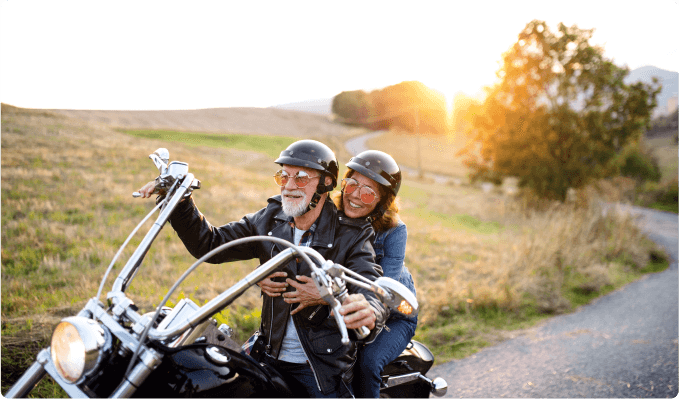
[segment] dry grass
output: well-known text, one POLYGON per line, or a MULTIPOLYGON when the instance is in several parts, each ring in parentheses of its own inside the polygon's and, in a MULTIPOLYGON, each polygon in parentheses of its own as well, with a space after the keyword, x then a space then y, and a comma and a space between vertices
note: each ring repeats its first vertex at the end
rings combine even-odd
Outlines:
MULTIPOLYGON (((96 292, 104 270, 127 235, 153 206, 153 201, 132 198, 131 193, 158 174, 147 155, 165 143, 133 138, 111 130, 94 129, 83 122, 29 111, 14 113, 3 112, 2 153, 2 262, 2 308, 3 322, 19 321, 42 312, 55 312, 66 304, 76 308, 96 292)), ((187 161, 196 177, 205 178, 203 188, 196 193, 201 209, 215 221, 231 221, 262 206, 268 196, 275 194, 276 188, 270 181, 270 160, 255 152, 246 153, 225 149, 207 149, 204 154, 178 146, 171 151, 172 159, 187 161), (235 178, 237 185, 228 186, 221 183, 235 178), (227 187, 239 187, 233 193, 227 187)), ((165 291, 194 260, 168 227, 158 238, 161 245, 156 245, 147 256, 146 264, 129 290, 140 306, 148 308, 162 297, 165 291)), ((193 293, 198 300, 207 299, 222 291, 252 269, 252 262, 240 262, 227 266, 201 265, 202 277, 191 277, 182 288, 187 294, 193 293)), ((254 293, 244 298, 243 305, 254 306, 258 296, 254 293)), ((124 256, 115 269, 120 270, 126 258, 124 256)), ((135 247, 131 244, 127 252, 128 257, 135 247)), ((143 233, 134 239, 138 243, 143 233)))
POLYGON ((525 305, 528 297, 540 313, 558 313, 571 309, 571 304, 563 292, 566 288, 597 292, 607 285, 614 285, 612 268, 622 261, 626 267, 637 269, 645 267, 649 261, 649 249, 654 247, 625 215, 605 215, 596 207, 581 208, 571 205, 555 205, 544 211, 527 210, 521 200, 497 195, 481 196, 468 187, 439 187, 413 181, 405 181, 411 190, 418 189, 417 195, 407 194, 410 198, 402 201, 402 217, 408 226, 407 265, 415 276, 418 298, 422 305, 422 322, 426 324, 434 321, 441 315, 473 307, 498 308, 515 311, 525 305), (428 207, 438 209, 434 213, 428 207))
POLYGON ((467 178, 467 172, 460 158, 455 156, 456 152, 465 146, 465 138, 460 136, 446 136, 424 135, 418 137, 407 132, 395 131, 389 131, 382 135, 371 139, 368 143, 369 148, 377 148, 390 154, 400 164, 416 170, 420 165, 423 171, 465 179, 467 178))

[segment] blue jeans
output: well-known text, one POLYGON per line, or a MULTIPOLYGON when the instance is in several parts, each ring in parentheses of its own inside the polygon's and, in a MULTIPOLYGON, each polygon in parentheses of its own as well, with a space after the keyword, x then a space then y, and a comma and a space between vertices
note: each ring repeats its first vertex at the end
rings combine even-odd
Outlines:
POLYGON ((353 390, 356 398, 379 398, 380 392, 381 374, 385 366, 396 358, 403 352, 415 333, 416 321, 392 317, 387 320, 386 326, 372 343, 359 347, 357 362, 354 369, 353 390))
POLYGON ((324 395, 319 389, 312 370, 308 363, 304 363, 300 364, 281 361, 265 355, 261 360, 268 364, 278 371, 293 391, 295 395, 300 397, 321 398, 335 398, 339 397, 339 393, 335 391, 324 395), (306 390, 307 396, 300 395, 302 390, 306 390))

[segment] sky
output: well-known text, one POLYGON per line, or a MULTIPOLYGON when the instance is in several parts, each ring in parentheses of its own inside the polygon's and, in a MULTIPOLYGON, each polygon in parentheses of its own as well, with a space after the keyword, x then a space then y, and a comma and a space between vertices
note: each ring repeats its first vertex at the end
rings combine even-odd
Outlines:
POLYGON ((595 31, 590 43, 602 46, 606 57, 631 69, 648 65, 679 72, 679 54, 676 28, 679 0, 614 1, 602 0, 425 1, 344 1, 340 2, 294 1, 69 1, 0 0, 0 101, 19 107, 46 109, 161 110, 216 108, 221 107, 264 107, 309 100, 330 98, 343 91, 377 89, 414 79, 442 93, 450 103, 458 91, 473 96, 495 81, 502 54, 510 48, 526 24, 534 19, 545 20, 553 31, 559 22, 595 31))

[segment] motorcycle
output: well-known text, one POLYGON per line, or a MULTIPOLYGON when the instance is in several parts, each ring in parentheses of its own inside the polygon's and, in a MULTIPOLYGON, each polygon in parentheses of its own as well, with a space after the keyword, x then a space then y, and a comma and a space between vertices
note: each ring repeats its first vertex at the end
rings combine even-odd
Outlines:
MULTIPOLYGON (((349 332, 338 310, 347 293, 346 284, 353 284, 370 290, 391 310, 413 318, 418 312, 418 303, 413 294, 403 285, 392 279, 381 277, 373 282, 342 266, 326 260, 312 248, 296 246, 279 238, 263 236, 242 238, 220 246, 196 261, 174 284, 154 311, 142 314, 125 292, 137 273, 147 252, 179 202, 200 187, 200 182, 190 173, 187 162, 169 161, 169 152, 162 148, 149 156, 160 172, 155 188, 166 193, 165 198, 139 223, 119 249, 105 273, 96 296, 90 299, 77 315, 64 318, 54 329, 50 345, 39 352, 35 361, 6 394, 7 398, 26 397, 40 380, 48 374, 71 397, 298 397, 302 395, 274 369, 253 359, 231 338, 232 330, 225 324, 218 326, 213 316, 228 306, 248 289, 297 256, 310 265, 314 282, 322 296, 330 304, 344 344, 350 344, 349 332), (272 241, 287 248, 201 307, 188 298, 181 299, 174 307, 165 306, 175 289, 202 263, 217 253, 230 247, 257 240, 272 241), (108 276, 129 241, 149 218, 160 209, 158 217, 120 272, 106 296, 106 305, 99 299, 108 276)), ((430 379, 426 375, 435 360, 431 352, 424 344, 413 340, 399 357, 385 367, 382 377, 381 397, 427 397, 431 394, 442 396, 447 392, 447 383, 441 378, 430 379)))

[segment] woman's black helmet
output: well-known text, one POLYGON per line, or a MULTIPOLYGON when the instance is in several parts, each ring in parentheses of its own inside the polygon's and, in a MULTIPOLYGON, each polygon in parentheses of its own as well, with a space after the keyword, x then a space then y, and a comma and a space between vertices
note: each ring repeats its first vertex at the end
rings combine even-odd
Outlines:
POLYGON ((285 164, 309 168, 320 171, 323 174, 332 177, 332 186, 326 191, 331 191, 335 188, 337 184, 339 168, 335 154, 329 147, 322 143, 314 140, 300 140, 288 146, 285 150, 281 152, 279 158, 274 162, 281 165, 285 164))
POLYGON ((397 195, 401 184, 401 172, 399 167, 395 160, 389 155, 381 151, 373 150, 367 150, 351 158, 346 165, 349 168, 358 172, 380 184, 386 187, 395 195, 397 195))

